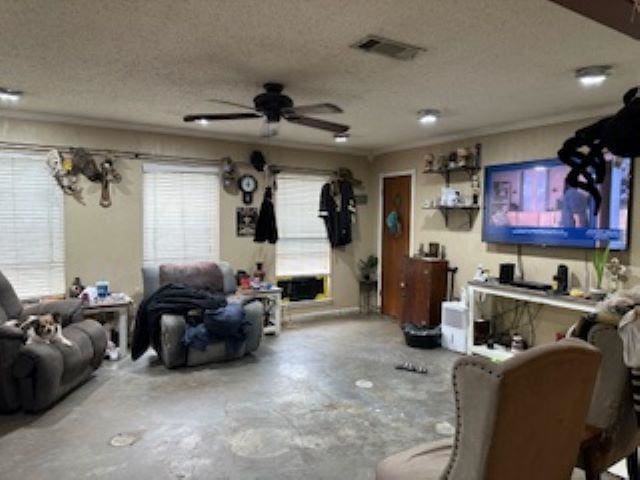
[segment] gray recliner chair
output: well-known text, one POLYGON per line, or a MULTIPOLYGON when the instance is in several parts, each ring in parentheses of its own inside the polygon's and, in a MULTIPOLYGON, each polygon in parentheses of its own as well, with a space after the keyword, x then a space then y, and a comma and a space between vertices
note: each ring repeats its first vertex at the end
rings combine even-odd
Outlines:
POLYGON ((7 413, 22 409, 33 412, 44 409, 87 380, 90 376, 101 364, 107 344, 106 334, 102 326, 94 320, 89 319, 83 320, 80 300, 65 300, 38 304, 25 307, 19 300, 13 288, 4 275, 0 272, 0 412, 7 413), (63 335, 72 342, 72 346, 39 343, 25 344, 25 338, 22 330, 14 326, 6 325, 8 319, 23 319, 31 315, 38 315, 47 313, 59 313, 63 327, 63 335))
MULTIPOLYGON (((161 332, 159 349, 158 353, 164 365, 168 368, 174 368, 182 366, 195 366, 213 362, 218 362, 242 357, 258 348, 263 334, 264 306, 260 301, 248 303, 244 308, 245 317, 251 324, 247 338, 234 354, 229 354, 224 341, 215 342, 211 344, 203 351, 185 346, 182 341, 186 325, 186 320, 182 315, 163 314, 160 321, 161 332)), ((211 285, 222 273, 222 292, 227 295, 233 295, 236 291, 236 279, 234 269, 226 262, 199 262, 190 264, 167 264, 156 267, 143 267, 144 298, 147 298, 161 286, 168 283, 178 283, 212 290, 211 285)))

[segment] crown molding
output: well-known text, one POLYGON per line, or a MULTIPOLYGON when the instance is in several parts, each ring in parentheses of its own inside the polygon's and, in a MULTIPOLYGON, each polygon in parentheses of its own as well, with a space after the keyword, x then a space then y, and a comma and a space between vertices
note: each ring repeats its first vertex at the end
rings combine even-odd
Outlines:
POLYGON ((556 124, 589 119, 594 117, 610 115, 621 107, 619 104, 610 104, 612 105, 603 106, 592 109, 576 111, 558 115, 549 116, 527 119, 507 124, 502 124, 466 130, 454 133, 435 136, 427 139, 392 146, 374 150, 372 155, 374 160, 383 154, 431 146, 464 139, 497 134, 526 129, 552 125, 556 124))
POLYGON ((290 149, 318 151, 351 155, 356 156, 365 156, 371 152, 368 150, 345 146, 336 147, 309 143, 286 141, 271 137, 267 140, 262 137, 253 137, 248 135, 230 134, 221 134, 208 131, 155 125, 151 124, 66 115, 52 113, 10 109, 0 109, 0 118, 4 118, 49 123, 58 123, 70 125, 132 131, 189 137, 202 138, 212 140, 246 144, 250 145, 275 146, 290 149))

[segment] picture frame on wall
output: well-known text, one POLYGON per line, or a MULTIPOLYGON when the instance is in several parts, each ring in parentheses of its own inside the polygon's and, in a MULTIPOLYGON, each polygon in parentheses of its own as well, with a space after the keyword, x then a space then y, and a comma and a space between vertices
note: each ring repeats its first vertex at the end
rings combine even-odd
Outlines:
POLYGON ((256 229, 256 225, 258 216, 258 209, 254 207, 237 207, 236 212, 236 235, 239 237, 254 237, 256 229))

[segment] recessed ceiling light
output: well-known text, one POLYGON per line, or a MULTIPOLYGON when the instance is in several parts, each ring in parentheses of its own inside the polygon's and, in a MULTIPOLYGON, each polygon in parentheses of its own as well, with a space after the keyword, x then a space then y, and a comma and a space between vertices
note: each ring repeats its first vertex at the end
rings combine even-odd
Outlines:
POLYGON ((425 109, 418 112, 418 119, 421 124, 425 125, 434 124, 438 119, 441 115, 441 111, 434 109, 425 109))
POLYGON ((196 123, 202 126, 205 126, 209 124, 209 120, 202 118, 200 118, 195 120, 196 123))
POLYGON ((0 87, 0 101, 7 102, 16 102, 20 99, 23 94, 23 92, 19 90, 12 89, 0 87))
POLYGON ((583 67, 575 70, 575 76, 584 87, 593 87, 600 86, 611 74, 612 67, 609 65, 597 65, 593 66, 583 67))
POLYGON ((347 143, 349 139, 350 136, 349 133, 344 132, 346 133, 338 133, 334 135, 334 141, 337 143, 347 143))

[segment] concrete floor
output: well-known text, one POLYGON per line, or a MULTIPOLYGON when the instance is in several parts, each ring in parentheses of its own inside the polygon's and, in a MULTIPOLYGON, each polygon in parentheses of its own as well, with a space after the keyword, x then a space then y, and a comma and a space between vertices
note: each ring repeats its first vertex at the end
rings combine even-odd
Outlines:
POLYGON ((451 366, 458 355, 441 349, 429 351, 407 348, 395 323, 377 317, 308 322, 284 331, 279 337, 267 337, 256 353, 236 362, 169 371, 159 364, 151 353, 134 363, 129 360, 104 363, 92 379, 43 415, 16 415, 0 417, 0 478, 4 480, 149 479, 265 480, 270 479, 373 480, 375 464, 383 457, 416 444, 453 435, 454 409, 450 377, 451 366), (429 367, 428 376, 394 370, 395 364, 406 361, 429 367), (109 442, 119 433, 134 444, 115 448, 109 442), (372 382, 371 388, 357 387, 358 379, 372 382))
POLYGON ((407 348, 396 325, 387 320, 374 318, 308 322, 284 331, 279 337, 266 337, 256 353, 236 362, 169 371, 157 363, 152 353, 137 361, 105 362, 93 379, 41 416, 16 415, 0 417, 0 479, 126 479, 284 479, 372 479, 376 462, 389 454, 421 442, 452 435, 455 414, 449 372, 457 355, 443 350, 426 351, 407 348), (406 361, 429 366, 428 376, 394 370, 395 364, 406 361), (132 434, 138 439, 132 446, 114 447, 108 443, 118 433, 132 434), (369 380, 372 388, 356 387, 357 380, 369 380))

